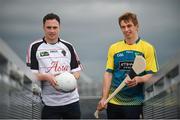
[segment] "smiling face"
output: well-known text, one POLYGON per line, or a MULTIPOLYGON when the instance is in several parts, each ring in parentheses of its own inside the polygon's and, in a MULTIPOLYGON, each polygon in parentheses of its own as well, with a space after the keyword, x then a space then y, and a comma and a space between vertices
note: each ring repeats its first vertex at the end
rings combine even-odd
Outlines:
POLYGON ((138 25, 133 25, 135 24, 131 21, 133 20, 127 20, 129 21, 122 20, 120 23, 120 27, 124 36, 125 40, 129 40, 136 39, 138 36, 138 25))
POLYGON ((50 20, 46 20, 43 26, 45 37, 45 39, 46 41, 51 43, 52 42, 57 42, 59 35, 60 30, 60 26, 59 22, 55 19, 48 19, 50 20))
POLYGON ((139 26, 138 21, 136 14, 129 12, 124 13, 122 16, 119 17, 119 25, 122 31, 124 37, 124 41, 125 40, 127 44, 134 44, 138 38, 138 30, 139 26))

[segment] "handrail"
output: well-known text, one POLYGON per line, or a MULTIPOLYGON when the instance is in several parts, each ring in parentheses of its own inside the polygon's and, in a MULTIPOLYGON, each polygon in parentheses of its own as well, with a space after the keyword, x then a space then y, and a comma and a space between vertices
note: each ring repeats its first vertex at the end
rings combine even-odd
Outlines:
MULTIPOLYGON (((8 73, 3 73, 6 74, 7 74, 11 80, 13 80, 20 84, 21 86, 25 83, 29 83, 28 82, 33 84, 37 84, 38 85, 33 85, 31 86, 36 86, 36 87, 41 84, 37 81, 35 76, 31 71, 25 64, 16 54, 0 37, 0 54, 1 70, 3 65, 4 69, 8 69, 8 70, 0 71, 2 75, 2 72, 6 71, 6 72, 8 71, 8 73)), ((36 90, 34 91, 39 90, 40 90, 40 86, 39 88, 32 88, 30 89, 31 91, 36 90)))
POLYGON ((167 90, 169 87, 180 82, 179 65, 180 67, 180 57, 178 56, 176 56, 176 59, 172 60, 167 64, 166 64, 160 69, 158 73, 151 78, 147 84, 146 82, 144 89, 145 97, 145 101, 146 101, 154 97, 160 93, 167 90))

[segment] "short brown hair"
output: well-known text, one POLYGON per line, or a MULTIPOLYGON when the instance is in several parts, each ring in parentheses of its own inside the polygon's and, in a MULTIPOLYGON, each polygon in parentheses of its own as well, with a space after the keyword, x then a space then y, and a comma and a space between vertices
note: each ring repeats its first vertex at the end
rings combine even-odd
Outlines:
POLYGON ((48 14, 44 16, 43 20, 43 24, 45 24, 46 20, 49 20, 56 19, 60 25, 60 17, 57 15, 53 13, 48 13, 48 14))
POLYGON ((121 21, 123 21, 124 19, 125 22, 132 21, 132 22, 135 26, 138 25, 138 20, 136 14, 129 12, 124 13, 122 16, 119 17, 119 24, 121 28, 121 23, 120 25, 121 21))

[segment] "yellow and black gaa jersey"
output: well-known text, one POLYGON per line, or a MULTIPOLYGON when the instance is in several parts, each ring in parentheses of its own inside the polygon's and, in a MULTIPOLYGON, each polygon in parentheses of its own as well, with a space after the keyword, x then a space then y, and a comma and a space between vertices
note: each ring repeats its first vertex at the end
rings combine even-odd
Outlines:
MULTIPOLYGON (((106 66, 106 70, 107 72, 111 72, 113 74, 111 87, 110 90, 110 94, 118 87, 125 78, 128 73, 132 67, 134 60, 136 55, 140 55, 144 57, 146 61, 146 68, 144 72, 139 75, 151 74, 157 72, 158 68, 158 64, 157 63, 155 50, 153 46, 149 43, 144 40, 139 38, 135 44, 131 45, 125 44, 127 43, 123 40, 116 43, 110 46, 108 53, 108 57, 106 66)), ((128 86, 125 86, 115 97, 110 100, 110 103, 120 105, 141 105, 144 99, 143 88, 143 84, 138 84, 137 86, 129 88, 128 86)))

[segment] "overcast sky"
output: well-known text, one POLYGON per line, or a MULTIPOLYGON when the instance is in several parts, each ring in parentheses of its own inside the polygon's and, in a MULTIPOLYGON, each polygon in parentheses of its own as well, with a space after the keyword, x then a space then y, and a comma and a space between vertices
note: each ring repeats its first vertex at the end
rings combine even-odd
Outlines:
POLYGON ((169 57, 174 56, 175 52, 179 51, 180 39, 179 41, 180 27, 180 22, 179 24, 180 16, 180 0, 0 0, 0 36, 17 54, 25 63, 26 50, 29 44, 33 41, 39 38, 43 37, 42 24, 42 17, 48 13, 53 12, 57 14, 61 17, 61 32, 60 37, 65 40, 73 43, 81 59, 81 61, 84 66, 84 72, 94 80, 101 80, 104 71, 106 60, 107 52, 109 45, 123 38, 121 31, 119 30, 118 21, 118 17, 123 13, 127 11, 131 11, 137 13, 139 19, 140 27, 140 36, 146 39, 156 47, 156 49, 160 66, 167 62, 169 57))

